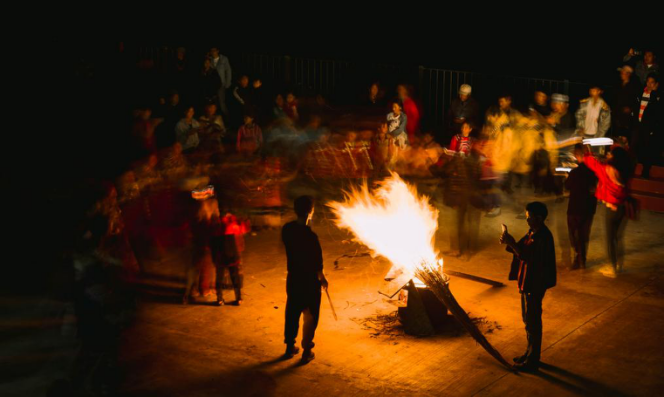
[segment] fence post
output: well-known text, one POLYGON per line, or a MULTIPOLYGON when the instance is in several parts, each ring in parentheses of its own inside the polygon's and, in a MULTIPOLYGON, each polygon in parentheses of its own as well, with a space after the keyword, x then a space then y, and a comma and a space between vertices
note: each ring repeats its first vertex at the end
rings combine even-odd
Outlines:
POLYGON ((565 79, 564 82, 564 94, 569 96, 569 80, 565 79))

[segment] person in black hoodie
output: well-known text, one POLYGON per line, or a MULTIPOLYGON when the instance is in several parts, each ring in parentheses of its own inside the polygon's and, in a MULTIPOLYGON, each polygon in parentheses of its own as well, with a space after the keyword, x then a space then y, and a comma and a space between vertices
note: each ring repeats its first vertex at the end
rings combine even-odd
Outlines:
POLYGON ((611 106, 612 111, 613 133, 614 137, 624 136, 629 140, 632 134, 634 115, 639 110, 636 101, 640 93, 640 87, 633 75, 633 68, 628 65, 623 65, 620 69, 620 82, 616 89, 614 100, 611 106))

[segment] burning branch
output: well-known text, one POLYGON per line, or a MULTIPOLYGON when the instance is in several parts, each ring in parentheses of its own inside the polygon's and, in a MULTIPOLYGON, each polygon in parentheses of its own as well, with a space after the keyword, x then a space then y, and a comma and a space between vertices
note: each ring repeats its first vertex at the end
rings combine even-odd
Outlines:
POLYGON ((469 317, 465 310, 460 306, 450 291, 448 284, 449 278, 445 275, 440 273, 425 265, 415 270, 415 275, 423 282, 424 282, 435 295, 450 311, 454 316, 479 344, 492 356, 507 368, 513 370, 512 366, 508 363, 496 349, 491 345, 469 317))

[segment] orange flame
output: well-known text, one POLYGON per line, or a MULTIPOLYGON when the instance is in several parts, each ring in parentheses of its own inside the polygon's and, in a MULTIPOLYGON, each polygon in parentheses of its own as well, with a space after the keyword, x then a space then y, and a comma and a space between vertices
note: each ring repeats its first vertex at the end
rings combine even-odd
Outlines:
POLYGON ((438 210, 429 204, 429 197, 418 195, 416 188, 405 183, 395 172, 381 183, 372 193, 365 184, 359 188, 346 193, 345 202, 331 202, 327 204, 336 216, 336 223, 338 227, 349 230, 354 234, 356 240, 367 246, 373 254, 385 257, 410 278, 419 266, 438 266, 437 270, 442 271, 442 259, 437 259, 438 253, 434 246, 435 233, 438 227, 438 210))

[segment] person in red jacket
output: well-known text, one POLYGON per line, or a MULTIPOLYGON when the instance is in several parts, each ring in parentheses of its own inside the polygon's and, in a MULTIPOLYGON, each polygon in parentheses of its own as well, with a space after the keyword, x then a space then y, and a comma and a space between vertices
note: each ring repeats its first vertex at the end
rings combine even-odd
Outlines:
POLYGON ((622 271, 623 263, 623 254, 622 233, 625 227, 626 201, 628 197, 628 183, 631 176, 631 166, 628 152, 624 148, 617 146, 613 147, 607 157, 607 163, 601 162, 590 153, 590 149, 586 145, 586 153, 584 157, 584 164, 595 173, 598 179, 596 194, 597 199, 606 205, 606 231, 608 256, 611 262, 612 267, 606 266, 600 270, 606 277, 616 277, 616 273, 622 271))
POLYGON ((407 122, 406 129, 410 143, 414 142, 415 133, 419 131, 420 116, 420 112, 417 105, 413 99, 411 99, 409 91, 405 85, 398 85, 397 90, 398 96, 402 104, 403 111, 407 117, 407 122))

